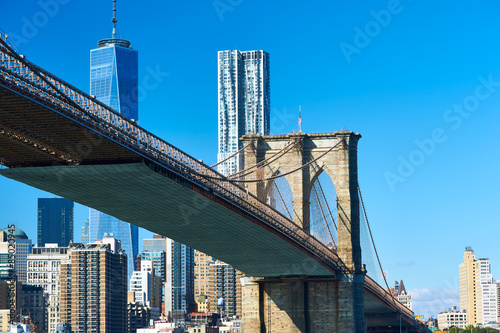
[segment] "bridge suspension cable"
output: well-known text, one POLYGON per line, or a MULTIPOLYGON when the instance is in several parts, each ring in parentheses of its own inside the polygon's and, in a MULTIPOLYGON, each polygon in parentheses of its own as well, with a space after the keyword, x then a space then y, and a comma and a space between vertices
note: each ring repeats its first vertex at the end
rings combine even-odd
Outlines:
POLYGON ((269 157, 247 168, 237 172, 227 177, 229 178, 242 177, 249 175, 257 170, 249 171, 251 172, 246 172, 246 171, 266 166, 278 159, 289 151, 294 147, 297 145, 298 141, 294 141, 294 142, 287 144, 283 149, 269 157))
POLYGON ((334 218, 327 200, 325 195, 320 181, 319 178, 317 179, 319 187, 326 204, 328 212, 329 212, 331 218, 335 228, 335 230, 339 230, 337 229, 337 225, 334 218))
MULTIPOLYGON (((293 217, 288 208, 284 199, 277 183, 273 180, 273 182, 269 188, 267 195, 269 195, 269 190, 270 192, 273 185, 276 188, 282 203, 291 221, 292 219, 293 221, 293 217)), ((270 167, 268 163, 266 166, 270 169, 271 173, 273 171, 271 167, 270 167)), ((263 197, 262 193, 259 193, 258 197, 263 197)), ((292 208, 293 210, 293 205, 292 208)))
POLYGON ((200 175, 205 176, 208 178, 214 178, 231 182, 240 183, 251 183, 267 181, 277 179, 293 173, 306 167, 317 161, 323 157, 334 149, 338 147, 341 143, 346 143, 342 140, 335 145, 330 148, 325 152, 323 154, 301 166, 300 166, 295 169, 285 173, 280 174, 276 176, 273 176, 261 179, 249 180, 245 180, 227 179, 223 179, 206 175, 200 175))
MULTIPOLYGON (((320 200, 315 186, 313 184, 313 187, 318 203, 319 206, 324 220, 331 238, 334 248, 336 248, 336 244, 335 242, 332 234, 325 214, 320 200)), ((316 180, 319 182, 319 179, 316 180)), ((325 200, 326 202, 326 199, 325 200)))
POLYGON ((223 163, 232 158, 243 151, 244 149, 248 147, 251 143, 248 143, 248 144, 244 146, 239 150, 230 156, 223 160, 211 166, 211 168, 213 168, 223 163))
MULTIPOLYGON (((359 185, 358 186, 358 192, 364 216, 366 221, 367 227, 369 234, 374 250, 379 267, 385 284, 388 291, 390 290, 388 285, 384 271, 383 271, 379 256, 375 244, 371 230, 367 216, 366 210, 364 204, 364 203, 359 185)), ((394 297, 392 297, 393 302, 397 307, 396 302, 394 297)))

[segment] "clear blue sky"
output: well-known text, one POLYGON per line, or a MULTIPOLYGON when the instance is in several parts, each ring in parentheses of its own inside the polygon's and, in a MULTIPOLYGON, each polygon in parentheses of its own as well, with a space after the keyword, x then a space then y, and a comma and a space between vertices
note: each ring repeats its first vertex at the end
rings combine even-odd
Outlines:
MULTIPOLYGON (((359 179, 382 262, 390 281, 403 279, 407 288, 414 293, 414 310, 425 315, 435 314, 458 303, 458 268, 465 246, 472 245, 478 257, 490 257, 494 277, 500 280, 499 219, 496 210, 500 185, 497 168, 500 161, 498 132, 500 96, 500 3, 490 0, 474 3, 420 0, 346 2, 342 1, 265 1, 261 0, 141 1, 119 0, 118 24, 121 37, 132 41, 132 46, 139 50, 140 118, 142 126, 207 163, 215 163, 217 143, 217 51, 225 49, 266 50, 271 54, 272 133, 287 133, 296 128, 298 106, 302 104, 303 132, 329 132, 346 128, 363 134, 359 146, 359 179)), ((89 50, 95 48, 99 39, 110 37, 112 1, 41 0, 17 2, 5 1, 1 4, 0 28, 16 35, 18 47, 27 58, 85 91, 89 90, 89 50), (56 2, 58 7, 39 4, 56 2)), ((0 218, 3 224, 15 223, 36 240, 36 198, 52 196, 6 179, 1 179, 0 218)), ((75 211, 75 239, 80 240, 80 228, 89 213, 86 208, 78 206, 75 211)))

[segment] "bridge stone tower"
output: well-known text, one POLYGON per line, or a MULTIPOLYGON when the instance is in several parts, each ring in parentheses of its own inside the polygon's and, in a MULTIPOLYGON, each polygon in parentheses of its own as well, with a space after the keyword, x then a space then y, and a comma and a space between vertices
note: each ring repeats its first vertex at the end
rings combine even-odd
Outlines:
POLYGON ((312 186, 321 173, 326 172, 333 182, 337 195, 337 254, 345 266, 331 277, 280 277, 246 278, 243 282, 243 311, 242 331, 246 333, 277 332, 362 332, 366 330, 364 316, 364 281, 365 271, 361 261, 360 228, 357 164, 357 144, 362 135, 349 131, 339 131, 334 133, 320 134, 292 133, 287 135, 245 135, 241 139, 245 147, 245 169, 263 162, 254 172, 245 175, 245 180, 264 180, 260 182, 247 183, 248 190, 265 203, 273 180, 265 180, 283 173, 291 188, 293 199, 293 221, 305 230, 310 233, 310 197, 312 186))

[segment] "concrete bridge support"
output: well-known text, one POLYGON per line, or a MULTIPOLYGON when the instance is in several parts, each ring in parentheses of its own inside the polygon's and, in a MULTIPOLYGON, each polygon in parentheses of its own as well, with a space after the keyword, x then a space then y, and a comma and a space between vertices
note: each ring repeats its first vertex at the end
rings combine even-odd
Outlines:
POLYGON ((364 275, 351 275, 339 280, 334 278, 294 277, 287 277, 276 279, 262 279, 242 278, 242 332, 249 333, 344 333, 362 332, 366 331, 363 309, 364 275))
POLYGON ((245 169, 262 161, 267 162, 255 171, 245 176, 245 180, 262 180, 262 182, 248 183, 248 190, 265 202, 272 183, 268 178, 283 173, 291 188, 293 199, 293 221, 305 230, 310 233, 309 213, 311 188, 321 172, 326 172, 332 180, 337 194, 337 202, 329 205, 337 205, 337 253, 344 266, 330 278, 314 277, 245 278, 242 282, 242 332, 248 333, 295 332, 308 333, 335 332, 358 333, 366 331, 364 315, 364 281, 365 273, 361 259, 359 206, 357 174, 357 143, 361 135, 349 131, 339 131, 334 133, 309 135, 304 133, 293 133, 286 135, 268 136, 248 135, 241 138, 244 144, 249 144, 245 151, 245 169), (304 165, 306 166, 297 171, 291 172, 304 165))

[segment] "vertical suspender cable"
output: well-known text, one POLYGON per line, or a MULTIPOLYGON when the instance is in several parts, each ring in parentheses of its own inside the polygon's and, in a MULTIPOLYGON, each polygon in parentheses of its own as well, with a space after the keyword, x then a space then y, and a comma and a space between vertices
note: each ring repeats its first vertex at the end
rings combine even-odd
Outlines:
MULTIPOLYGON (((388 284, 383 270, 376 247, 374 241, 369 223, 367 216, 367 215, 362 197, 359 185, 358 186, 358 190, 360 201, 361 202, 364 215, 369 233, 374 250, 378 263, 380 269, 386 286, 387 290, 389 290, 388 284)), ((395 304, 396 305, 395 301, 393 296, 394 305, 395 304)))

